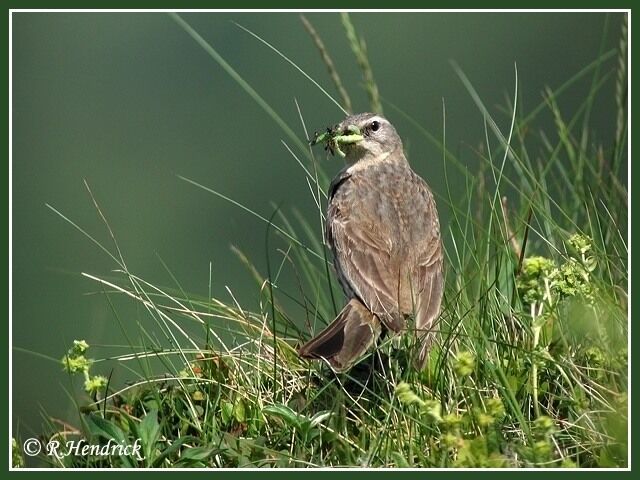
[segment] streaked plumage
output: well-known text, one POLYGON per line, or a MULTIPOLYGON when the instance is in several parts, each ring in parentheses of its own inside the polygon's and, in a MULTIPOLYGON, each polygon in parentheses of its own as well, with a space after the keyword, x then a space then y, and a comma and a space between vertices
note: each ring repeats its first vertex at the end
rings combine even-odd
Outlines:
POLYGON ((401 141, 392 125, 380 115, 361 114, 348 117, 334 129, 339 132, 362 131, 363 140, 345 146, 347 165, 330 184, 325 238, 334 256, 334 262, 339 281, 349 301, 331 325, 300 349, 300 355, 307 358, 325 358, 338 372, 350 368, 374 343, 383 328, 394 334, 406 329, 406 317, 415 314, 415 327, 422 346, 416 362, 423 367, 431 338, 431 330, 439 314, 443 288, 442 255, 439 221, 433 196, 428 186, 410 167, 404 155, 401 141))

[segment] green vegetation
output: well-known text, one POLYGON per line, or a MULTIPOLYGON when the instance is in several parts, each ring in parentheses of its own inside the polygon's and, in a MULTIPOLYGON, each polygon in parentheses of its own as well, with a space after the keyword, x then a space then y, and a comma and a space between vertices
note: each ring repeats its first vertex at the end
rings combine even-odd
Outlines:
MULTIPOLYGON (((424 372, 414 371, 409 360, 414 344, 410 335, 388 339, 347 374, 336 375, 320 362, 307 363, 296 356, 296 346, 332 319, 342 301, 322 239, 321 228, 328 180, 310 150, 296 137, 292 156, 303 169, 319 211, 316 219, 278 211, 271 220, 254 213, 259 227, 269 224, 270 249, 282 248, 281 263, 260 272, 243 252, 235 251, 254 277, 261 296, 261 309, 253 312, 235 302, 195 297, 183 291, 177 279, 172 287, 152 285, 129 270, 106 217, 91 196, 114 244, 104 245, 54 209, 113 259, 117 273, 109 278, 85 274, 103 289, 118 324, 124 324, 112 299, 121 296, 138 303, 151 325, 139 321, 137 338, 129 338, 130 352, 112 359, 87 360, 87 342, 76 342, 60 364, 73 378, 81 378, 87 391, 76 432, 66 433, 52 427, 50 436, 132 444, 140 438, 144 460, 131 456, 46 458, 52 465, 85 467, 130 466, 169 467, 355 466, 370 467, 622 467, 627 465, 628 402, 627 239, 626 140, 626 39, 623 35, 619 52, 604 52, 557 90, 547 90, 543 104, 528 112, 519 111, 517 89, 504 108, 511 128, 503 133, 462 71, 453 66, 485 119, 486 139, 479 151, 481 170, 470 172, 446 147, 446 137, 419 131, 440 147, 448 185, 436 187, 439 205, 448 205, 452 217, 443 229, 446 247, 446 291, 438 336, 424 372), (600 145, 588 126, 593 101, 610 80, 616 83, 617 133, 612 144, 600 145), (558 107, 558 99, 578 78, 592 78, 589 94, 578 110, 568 115, 558 107), (127 371, 133 383, 113 386, 106 377, 91 375, 89 371, 109 372, 109 368, 127 371), (453 196, 448 183, 452 175, 462 179, 467 194, 453 196), (552 132, 535 124, 542 111, 550 113, 554 122, 552 132), (286 276, 295 278, 296 292, 281 286, 286 276)), ((175 19, 265 110, 290 138, 293 131, 277 114, 207 43, 180 18, 175 19)), ((342 18, 372 102, 380 102, 364 47, 347 15, 342 18)), ((331 62, 330 71, 347 111, 351 104, 331 62)), ((309 22, 305 19, 326 63, 329 56, 309 22)), ((188 179, 218 197, 223 195, 188 179)), ((13 463, 21 461, 16 446, 13 463)))

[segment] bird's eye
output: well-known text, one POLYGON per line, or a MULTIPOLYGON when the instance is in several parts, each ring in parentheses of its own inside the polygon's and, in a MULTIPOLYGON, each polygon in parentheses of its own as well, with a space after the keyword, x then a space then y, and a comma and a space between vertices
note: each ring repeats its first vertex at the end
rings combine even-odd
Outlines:
POLYGON ((370 126, 371 130, 375 132, 376 131, 378 131, 381 125, 380 126, 380 122, 376 121, 373 121, 370 126))

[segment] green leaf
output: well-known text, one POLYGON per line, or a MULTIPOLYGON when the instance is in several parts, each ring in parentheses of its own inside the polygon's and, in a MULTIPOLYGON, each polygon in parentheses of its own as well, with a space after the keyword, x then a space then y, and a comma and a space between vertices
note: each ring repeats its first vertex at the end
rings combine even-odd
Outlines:
POLYGON ((127 443, 127 438, 120 428, 112 422, 97 415, 87 415, 85 418, 91 436, 102 438, 106 440, 113 440, 121 444, 127 443))
MULTIPOLYGON (((114 423, 97 415, 91 414, 84 417, 91 437, 101 438, 107 440, 107 441, 112 440, 121 445, 129 445, 130 443, 121 429, 114 423)), ((137 466, 137 462, 126 456, 122 455, 120 457, 124 467, 131 468, 137 466)))
POLYGON ((291 427, 300 428, 301 425, 300 418, 297 412, 294 411, 286 405, 278 404, 276 405, 270 405, 264 408, 263 411, 264 413, 278 418, 284 421, 285 424, 291 427))
POLYGON ((181 460, 203 461, 208 459, 217 449, 213 447, 193 447, 184 450, 181 455, 181 460))
POLYGON ((234 407, 233 412, 233 414, 235 418, 238 423, 242 423, 246 421, 246 411, 244 402, 242 400, 238 400, 234 407))
POLYGON ((179 438, 172 443, 157 456, 153 461, 152 467, 157 467, 161 466, 162 462, 167 458, 179 450, 181 446, 185 443, 189 441, 197 441, 197 438, 190 436, 184 436, 179 438))
POLYGON ((395 451, 390 453, 390 455, 392 458, 397 467, 402 468, 406 468, 410 467, 410 466, 406 458, 399 452, 395 451))
POLYGON ((326 419, 330 418, 333 414, 333 412, 329 411, 322 411, 317 413, 311 418, 310 425, 311 427, 315 427, 318 425, 323 423, 326 419))
POLYGON ((221 415, 222 421, 224 425, 228 425, 232 418, 234 409, 234 405, 231 403, 226 401, 222 403, 221 408, 221 415))
POLYGON ((156 449, 155 447, 160 437, 160 426, 157 418, 158 412, 154 409, 147 413, 147 414, 139 424, 138 431, 143 448, 144 456, 147 464, 152 464, 154 460, 156 449))

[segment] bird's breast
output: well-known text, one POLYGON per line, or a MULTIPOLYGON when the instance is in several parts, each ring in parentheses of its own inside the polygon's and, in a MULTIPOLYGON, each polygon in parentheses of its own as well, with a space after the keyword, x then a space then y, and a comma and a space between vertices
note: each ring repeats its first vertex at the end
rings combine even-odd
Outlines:
POLYGON ((410 245, 427 241, 436 226, 437 218, 431 194, 423 180, 409 168, 393 165, 378 165, 352 172, 349 178, 341 183, 330 202, 329 215, 333 214, 340 222, 355 222, 364 228, 379 232, 396 252, 400 253, 410 245))

